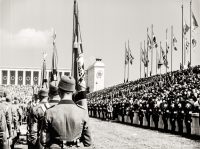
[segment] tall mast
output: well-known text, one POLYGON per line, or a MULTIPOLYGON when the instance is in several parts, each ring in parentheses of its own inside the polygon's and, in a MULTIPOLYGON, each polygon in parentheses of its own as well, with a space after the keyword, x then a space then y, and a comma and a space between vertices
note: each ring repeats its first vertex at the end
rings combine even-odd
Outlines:
POLYGON ((126 58, 127 54, 126 51, 127 53, 126 46, 126 41, 125 43, 125 56, 124 69, 124 84, 126 81, 126 69, 127 57, 126 58))
POLYGON ((167 57, 168 49, 167 36, 168 29, 166 29, 166 59, 165 64, 166 62, 165 66, 166 64, 166 74, 167 72, 167 63, 168 65, 167 61, 167 57))
POLYGON ((147 52, 146 54, 145 43, 145 39, 144 41, 144 55, 145 53, 144 58, 144 79, 146 77, 145 66, 146 68, 145 64, 147 60, 146 61, 146 56, 147 52))
POLYGON ((130 53, 129 40, 128 41, 128 74, 127 81, 128 79, 127 83, 129 80, 129 69, 130 57, 130 53))
POLYGON ((184 60, 183 55, 183 49, 184 51, 183 43, 184 45, 183 41, 184 43, 183 38, 183 0, 182 3, 182 7, 181 5, 182 11, 182 32, 181 30, 182 34, 182 66, 184 65, 183 62, 183 58, 184 60))
POLYGON ((148 76, 148 27, 147 30, 147 48, 146 53, 147 51, 146 55, 147 53, 147 78, 148 76))
POLYGON ((141 77, 141 63, 142 57, 141 59, 142 53, 141 54, 142 50, 142 41, 140 44, 140 79, 141 77))
POLYGON ((153 73, 153 25, 152 23, 151 30, 152 28, 151 39, 151 76, 153 73))
POLYGON ((191 53, 191 13, 192 9, 191 11, 192 0, 190 0, 190 66, 191 64, 191 56, 192 58, 191 53))
POLYGON ((173 47, 173 26, 171 26, 171 73, 172 71, 172 59, 173 61, 172 57, 173 47))

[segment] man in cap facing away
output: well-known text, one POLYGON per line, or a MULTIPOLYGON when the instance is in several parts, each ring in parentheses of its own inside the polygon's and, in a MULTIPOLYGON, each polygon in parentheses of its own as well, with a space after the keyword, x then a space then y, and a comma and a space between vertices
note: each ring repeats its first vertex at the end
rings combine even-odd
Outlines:
POLYGON ((39 94, 40 103, 31 110, 31 114, 30 115, 33 120, 32 121, 33 125, 32 123, 30 130, 28 131, 30 131, 30 135, 28 139, 29 141, 29 148, 32 149, 32 148, 35 149, 41 149, 43 148, 40 142, 39 136, 41 128, 42 120, 44 118, 44 114, 46 110, 50 107, 48 101, 48 90, 43 88, 39 91, 38 96, 39 94))
POLYGON ((80 144, 81 141, 85 147, 87 147, 91 145, 91 135, 90 128, 88 125, 89 118, 88 113, 86 109, 80 106, 77 106, 72 99, 73 92, 75 91, 75 81, 73 77, 65 76, 63 76, 60 81, 58 87, 58 92, 61 99, 61 100, 58 104, 51 108, 46 111, 42 127, 41 134, 41 142, 45 147, 49 147, 51 149, 60 149, 71 146, 76 146, 77 148, 80 144))

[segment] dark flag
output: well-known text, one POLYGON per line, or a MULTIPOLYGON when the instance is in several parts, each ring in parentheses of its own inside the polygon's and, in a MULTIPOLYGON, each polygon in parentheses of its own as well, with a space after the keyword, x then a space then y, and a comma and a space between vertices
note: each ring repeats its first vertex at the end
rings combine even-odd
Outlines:
POLYGON ((25 84, 27 85, 31 85, 31 71, 26 71, 26 73, 25 77, 26 75, 25 80, 25 84))
POLYGON ((52 68, 50 80, 52 81, 56 81, 57 79, 57 66, 58 60, 57 51, 55 43, 56 35, 55 31, 54 29, 53 36, 53 47, 52 62, 52 68))
POLYGON ((33 74, 33 83, 34 85, 38 85, 39 72, 38 71, 34 71, 33 74))
POLYGON ((14 85, 15 83, 15 71, 10 71, 10 84, 14 85))
POLYGON ((44 88, 48 88, 47 83, 47 77, 46 64, 46 60, 45 59, 47 55, 46 53, 43 53, 43 62, 41 74, 41 87, 44 88))
POLYGON ((23 85, 23 71, 18 71, 18 85, 23 85))
POLYGON ((76 0, 74 0, 74 4, 73 21, 73 31, 72 48, 72 75, 74 78, 76 82, 76 93, 74 97, 75 102, 79 105, 86 109, 87 109, 87 103, 86 94, 87 92, 86 87, 85 76, 84 61, 83 52, 82 41, 81 37, 80 26, 78 18, 78 5, 76 0))
POLYGON ((70 73, 68 72, 64 72, 64 75, 69 76, 70 76, 70 73))
POLYGON ((4 71, 3 69, 2 74, 2 84, 7 84, 7 71, 4 71))
POLYGON ((85 75, 84 63, 83 52, 82 41, 81 37, 80 26, 78 18, 78 5, 76 0, 74 0, 74 5, 73 24, 73 39, 72 44, 73 48, 72 57, 72 76, 75 78, 76 82, 76 90, 79 91, 84 91, 86 90, 85 75))

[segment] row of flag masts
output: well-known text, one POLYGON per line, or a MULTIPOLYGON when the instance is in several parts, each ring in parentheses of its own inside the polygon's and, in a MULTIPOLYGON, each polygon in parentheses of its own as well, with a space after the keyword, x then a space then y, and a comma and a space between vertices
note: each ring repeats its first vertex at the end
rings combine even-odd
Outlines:
POLYGON ((129 65, 131 64, 132 65, 133 64, 133 60, 134 58, 131 51, 129 43, 129 39, 128 41, 128 45, 125 41, 125 57, 124 72, 124 82, 128 82, 129 81, 129 67, 130 69, 129 65), (127 67, 128 69, 126 69, 127 67))
MULTIPOLYGON (((85 91, 86 89, 85 74, 84 63, 83 50, 81 34, 79 21, 78 6, 77 0, 74 0, 74 4, 73 9, 74 9, 73 14, 73 26, 72 45, 72 66, 71 73, 74 78, 76 82, 76 90, 79 91, 85 91)), ((55 30, 53 30, 53 46, 52 63, 52 67, 51 76, 49 79, 50 83, 52 81, 56 81, 58 80, 57 71, 57 65, 58 61, 57 50, 55 42, 56 36, 55 30)), ((43 62, 41 74, 41 82, 40 84, 42 88, 47 88, 48 86, 47 81, 46 62, 46 58, 47 54, 45 52, 43 55, 43 62)))
MULTIPOLYGON (((164 65, 166 69, 166 73, 169 68, 168 57, 170 46, 168 43, 168 29, 166 29, 166 35, 165 50, 163 49, 162 42, 158 43, 157 44, 157 39, 153 31, 153 25, 151 25, 151 36, 149 36, 149 30, 147 27, 147 41, 146 43, 144 39, 144 46, 142 41, 140 44, 140 78, 142 77, 141 74, 142 62, 144 66, 144 77, 148 77, 148 75, 152 76, 153 72, 153 59, 154 49, 156 49, 156 74, 158 73, 157 71, 160 70, 160 75, 161 73, 161 69, 162 65, 164 65), (149 70, 149 62, 151 62, 150 73, 149 70), (149 50, 151 55, 151 57, 149 60, 149 50), (159 47, 160 51, 158 53, 158 49, 159 47)), ((180 65, 180 67, 184 67, 186 64, 186 51, 190 50, 190 58, 187 65, 191 65, 191 61, 192 57, 191 52, 192 46, 193 44, 193 48, 195 47, 197 42, 192 33, 195 33, 195 31, 198 27, 198 24, 196 19, 193 13, 191 8, 192 4, 192 1, 190 1, 190 25, 188 26, 185 20, 184 24, 183 21, 183 3, 181 9, 182 7, 182 61, 180 65), (188 42, 187 37, 189 30, 190 32, 190 37, 188 42)), ((128 48, 127 48, 125 43, 125 56, 124 77, 124 82, 128 81, 129 79, 129 63, 132 64, 133 58, 131 51, 129 47, 129 40, 128 43, 128 48), (126 68, 128 65, 128 75, 126 75, 126 68)), ((177 39, 174 34, 173 30, 173 26, 171 26, 171 35, 170 39, 171 45, 171 72, 173 69, 173 50, 176 51, 178 50, 177 45, 177 39)))
MULTIPOLYGON (((56 41, 56 33, 54 29, 53 30, 53 45, 52 60, 52 65, 51 76, 49 78, 50 83, 52 81, 56 81, 58 80, 57 71, 58 58, 57 54, 56 41)), ((48 88, 48 81, 46 67, 46 61, 47 53, 44 52, 43 55, 43 61, 42 65, 41 78, 42 78, 40 83, 40 87, 43 88, 48 88)))

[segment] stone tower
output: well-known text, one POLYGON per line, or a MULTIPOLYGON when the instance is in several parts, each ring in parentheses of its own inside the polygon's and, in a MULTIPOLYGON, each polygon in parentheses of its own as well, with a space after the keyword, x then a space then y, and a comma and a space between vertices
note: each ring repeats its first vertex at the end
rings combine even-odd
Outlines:
POLYGON ((102 59, 96 58, 96 61, 87 69, 86 76, 87 87, 89 87, 89 91, 92 92, 103 89, 104 87, 104 78, 105 74, 104 76, 105 70, 104 72, 105 67, 104 62, 103 64, 102 59))

